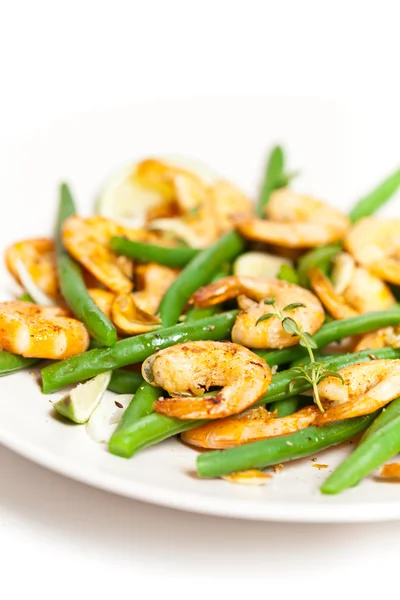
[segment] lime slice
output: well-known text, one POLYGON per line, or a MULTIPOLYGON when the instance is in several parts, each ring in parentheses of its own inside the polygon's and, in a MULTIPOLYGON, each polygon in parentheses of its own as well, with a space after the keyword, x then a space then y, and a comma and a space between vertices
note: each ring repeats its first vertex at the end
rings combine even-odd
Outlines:
POLYGON ((107 392, 102 399, 100 403, 94 411, 86 425, 86 429, 87 433, 92 440, 99 443, 108 442, 117 425, 122 417, 125 410, 132 400, 132 394, 117 395, 111 392, 107 392))
POLYGON ((289 259, 262 252, 248 252, 241 255, 235 262, 233 268, 233 274, 241 276, 261 277, 270 278, 277 278, 282 265, 292 265, 292 263, 289 259))
MULTIPOLYGON (((135 181, 136 163, 122 169, 110 177, 101 190, 95 204, 95 212, 103 216, 117 221, 128 227, 139 228, 143 226, 148 209, 160 202, 160 194, 147 188, 135 181)), ((191 171, 199 177, 205 184, 210 185, 218 179, 216 172, 210 167, 193 158, 175 155, 160 155, 157 159, 191 171)))
POLYGON ((92 414, 98 406, 109 384, 111 376, 111 370, 97 376, 82 384, 79 384, 58 401, 53 402, 53 407, 58 413, 76 423, 82 424, 88 421, 92 414))

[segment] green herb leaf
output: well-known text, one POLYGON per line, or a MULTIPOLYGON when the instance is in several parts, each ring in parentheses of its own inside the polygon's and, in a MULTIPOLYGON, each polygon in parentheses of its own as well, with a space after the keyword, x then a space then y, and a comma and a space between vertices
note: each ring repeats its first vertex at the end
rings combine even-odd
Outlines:
POLYGON ((334 371, 324 371, 321 375, 323 379, 327 378, 328 377, 334 377, 340 379, 343 385, 345 383, 344 380, 343 376, 338 372, 334 371))
POLYGON ((282 320, 282 327, 286 333, 288 333, 294 335, 300 335, 301 333, 297 324, 292 318, 288 317, 287 317, 282 320))
POLYGON ((305 305, 302 303, 293 303, 288 305, 282 310, 287 311, 285 312, 291 311, 297 308, 304 307, 305 309, 305 305))
POLYGON ((304 347, 309 347, 312 349, 316 349, 319 347, 318 346, 310 334, 306 332, 305 332, 301 334, 300 345, 304 347))
POLYGON ((274 305, 275 303, 275 299, 274 297, 271 297, 267 298, 263 301, 264 303, 265 304, 270 305, 274 305))
POLYGON ((265 320, 267 320, 277 315, 274 313, 267 313, 263 315, 256 321, 256 325, 257 325, 261 322, 265 320))

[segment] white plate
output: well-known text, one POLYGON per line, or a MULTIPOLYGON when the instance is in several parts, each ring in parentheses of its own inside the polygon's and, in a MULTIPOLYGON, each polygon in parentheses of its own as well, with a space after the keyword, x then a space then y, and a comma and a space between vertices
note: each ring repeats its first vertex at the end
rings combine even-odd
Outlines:
MULTIPOLYGON (((0 237, 2 247, 14 240, 27 236, 48 235, 52 230, 59 180, 70 181, 82 213, 89 213, 96 193, 105 178, 117 168, 138 157, 160 153, 188 154, 209 163, 250 193, 254 193, 262 172, 265 152, 272 143, 283 141, 289 150, 291 167, 303 169, 304 175, 297 183, 297 187, 327 199, 344 208, 393 168, 397 161, 395 140, 379 138, 367 120, 340 107, 317 100, 281 99, 185 100, 143 104, 100 114, 81 115, 55 124, 38 127, 36 134, 19 141, 0 141, 0 162, 2 171, 0 237)), ((37 383, 28 371, 0 379, 0 442, 26 457, 60 473, 94 486, 127 496, 180 509, 225 516, 267 520, 319 522, 370 521, 400 518, 400 485, 376 482, 373 477, 337 497, 321 496, 318 486, 351 446, 335 449, 319 455, 318 462, 330 465, 327 469, 317 470, 310 458, 288 465, 263 488, 248 488, 217 480, 200 481, 194 474, 196 453, 173 439, 146 450, 131 460, 117 459, 87 437, 84 427, 65 424, 54 417, 47 397, 41 394, 37 383)), ((0 278, 1 298, 12 292, 12 283, 3 270, 0 278)))

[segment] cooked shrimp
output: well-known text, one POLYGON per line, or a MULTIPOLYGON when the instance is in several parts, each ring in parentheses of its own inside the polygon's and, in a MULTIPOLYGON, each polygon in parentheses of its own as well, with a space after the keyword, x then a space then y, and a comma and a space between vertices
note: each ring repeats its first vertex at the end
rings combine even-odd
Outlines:
POLYGON ((59 295, 58 290, 59 287, 55 259, 55 249, 53 240, 46 238, 38 238, 21 241, 14 244, 6 249, 5 256, 6 265, 9 271, 18 282, 21 283, 19 277, 17 269, 18 259, 24 264, 33 280, 42 291, 53 299, 58 299, 59 295))
POLYGON ((136 266, 135 273, 136 289, 161 298, 179 274, 179 269, 169 267, 157 264, 158 263, 148 263, 146 264, 140 264, 136 266))
POLYGON ((323 405, 327 408, 326 412, 319 414, 316 420, 316 425, 322 425, 331 422, 372 413, 400 395, 400 360, 375 360, 360 363, 338 370, 344 381, 334 377, 328 377, 317 386, 323 405))
POLYGON ((357 222, 350 230, 344 242, 346 248, 358 263, 369 270, 375 275, 380 278, 391 283, 400 284, 400 219, 384 219, 377 217, 366 217, 357 222))
POLYGON ((218 180, 209 190, 212 200, 212 204, 215 214, 215 218, 221 233, 225 233, 234 228, 234 215, 244 213, 250 213, 253 209, 253 205, 250 199, 234 186, 228 182, 223 180, 218 180))
POLYGON ((313 423, 320 411, 317 406, 308 406, 289 416, 278 418, 264 408, 259 407, 248 410, 242 414, 208 423, 180 434, 183 441, 197 447, 215 449, 225 449, 263 439, 293 433, 307 427, 313 423))
POLYGON ((110 220, 100 216, 85 218, 73 216, 65 221, 62 234, 63 243, 72 256, 79 262, 102 283, 108 288, 116 293, 127 293, 132 290, 133 262, 124 256, 119 256, 109 248, 110 237, 125 235, 129 237, 134 237, 133 232, 110 220))
POLYGON ((314 267, 308 273, 310 280, 311 287, 327 310, 335 319, 343 319, 350 318, 368 312, 388 309, 391 305, 395 303, 395 299, 388 286, 378 278, 363 268, 355 267, 352 273, 351 279, 341 295, 336 292, 331 282, 319 269, 314 267))
POLYGON ((363 350, 370 349, 372 350, 390 346, 394 348, 400 348, 400 326, 382 328, 376 331, 365 334, 357 344, 354 350, 356 352, 363 350))
POLYGON ((256 218, 250 215, 243 215, 237 218, 236 227, 247 238, 285 247, 298 248, 304 248, 313 247, 334 242, 342 239, 350 226, 349 218, 337 209, 316 199, 309 196, 301 195, 287 189, 281 189, 273 192, 266 207, 267 220, 256 218))
POLYGON ((205 248, 215 241, 218 237, 219 233, 218 222, 215 216, 212 198, 207 189, 200 181, 183 175, 176 175, 172 178, 174 186, 176 202, 179 216, 163 219, 154 219, 147 225, 153 229, 166 230, 172 232, 178 237, 185 241, 189 245, 196 248, 205 248))
POLYGON ((118 295, 114 298, 111 309, 111 318, 113 322, 117 327, 121 333, 128 335, 132 335, 149 332, 160 327, 161 322, 160 319, 152 314, 141 309, 136 301, 134 292, 130 294, 118 295))
POLYGON ((142 375, 148 383, 164 388, 172 397, 158 399, 153 406, 157 412, 182 419, 217 419, 241 412, 259 399, 267 389, 272 377, 270 367, 259 357, 246 348, 230 342, 198 341, 178 344, 160 351, 145 360, 142 366, 142 375), (207 397, 199 397, 212 386, 223 386, 215 396, 207 397))
POLYGON ((318 268, 312 268, 308 273, 311 287, 323 304, 329 313, 336 319, 344 319, 356 316, 358 313, 347 304, 343 297, 336 294, 330 281, 318 268))
POLYGON ((282 348, 295 345, 299 341, 298 337, 287 333, 283 329, 280 319, 276 317, 261 321, 257 324, 258 319, 267 313, 273 313, 293 303, 301 303, 305 306, 292 309, 287 315, 293 317, 301 328, 312 335, 322 326, 325 318, 323 308, 317 297, 311 292, 297 285, 278 280, 237 276, 229 276, 209 285, 201 288, 192 296, 192 300, 196 306, 211 306, 226 300, 241 295, 254 299, 257 303, 246 301, 240 296, 240 307, 246 309, 238 314, 232 330, 232 341, 253 348, 282 348), (275 306, 267 305, 262 301, 269 297, 273 297, 275 301, 275 306))
POLYGON ((85 351, 89 344, 89 334, 81 322, 68 316, 68 311, 58 307, 45 307, 25 302, 12 301, 0 303, 0 348, 9 352, 32 358, 63 359, 85 351))

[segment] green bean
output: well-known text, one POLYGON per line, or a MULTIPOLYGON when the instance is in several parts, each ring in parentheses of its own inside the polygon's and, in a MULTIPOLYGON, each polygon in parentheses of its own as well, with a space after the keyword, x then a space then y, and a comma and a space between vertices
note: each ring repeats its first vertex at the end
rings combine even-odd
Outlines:
MULTIPOLYGON (((153 413, 132 426, 125 442, 127 448, 129 445, 129 453, 121 456, 131 456, 139 450, 162 441, 168 438, 207 422, 203 420, 199 421, 182 420, 165 416, 157 413, 153 413)), ((266 394, 258 400, 255 406, 284 401, 289 398, 309 390, 311 386, 308 382, 303 380, 298 382, 289 391, 289 385, 293 377, 293 373, 290 369, 274 375, 266 394)), ((370 353, 366 351, 357 353, 332 357, 324 363, 328 368, 339 368, 365 360, 371 360, 370 353)), ((400 351, 389 348, 375 350, 375 355, 379 358, 400 358, 400 351)))
POLYGON ((297 267, 299 282, 300 286, 307 287, 309 286, 308 271, 313 267, 319 267, 324 273, 332 261, 342 249, 342 245, 339 243, 334 243, 332 244, 316 248, 306 253, 298 260, 297 267))
MULTIPOLYGON (((321 487, 321 491, 326 494, 335 494, 355 485, 375 469, 397 454, 400 450, 400 416, 397 408, 397 413, 389 420, 385 419, 383 425, 379 426, 376 431, 367 437, 333 472, 327 479, 321 487)), ((375 420, 378 421, 380 417, 375 420)))
POLYGON ((269 201, 271 193, 276 189, 282 187, 282 183, 284 183, 284 154, 283 149, 279 146, 272 147, 272 149, 267 162, 265 177, 263 182, 259 199, 256 208, 257 215, 262 218, 265 214, 265 208, 269 201))
POLYGON ((140 386, 143 382, 143 378, 140 373, 135 372, 124 369, 118 369, 112 372, 111 379, 108 388, 109 390, 119 394, 126 394, 135 393, 140 386))
POLYGON ((43 392, 50 393, 67 385, 89 379, 100 373, 140 362, 158 350, 182 342, 190 340, 219 340, 229 338, 238 310, 223 313, 192 324, 180 324, 161 331, 156 331, 121 340, 109 348, 94 349, 48 366, 42 370, 43 392))
POLYGON ((31 296, 27 293, 25 293, 18 297, 18 301, 23 302, 35 303, 35 302, 31 296))
MULTIPOLYGON (((314 334, 313 339, 319 349, 333 342, 339 341, 346 337, 369 332, 381 328, 392 325, 396 325, 400 323, 400 308, 395 308, 390 310, 367 313, 352 318, 331 322, 324 325, 314 334)), ((254 352, 264 358, 269 365, 279 365, 295 361, 307 353, 306 349, 298 345, 281 350, 265 351, 262 350, 254 352)))
POLYGON ((353 223, 362 218, 369 216, 374 213, 386 203, 400 187, 400 169, 398 169, 382 182, 366 196, 357 202, 356 204, 350 212, 349 217, 353 223))
POLYGON ((113 454, 127 458, 131 457, 135 453, 134 435, 132 435, 140 425, 140 421, 153 413, 153 403, 164 393, 162 389, 152 386, 145 381, 139 388, 125 412, 117 428, 109 440, 109 451, 113 454))
POLYGON ((14 354, 8 352, 4 350, 0 350, 0 376, 7 375, 15 371, 18 371, 25 368, 33 365, 41 360, 36 358, 27 358, 14 354))
POLYGON ((360 441, 361 444, 373 435, 377 433, 377 431, 393 420, 396 417, 400 415, 400 397, 390 403, 388 406, 384 407, 382 411, 372 424, 366 431, 360 441))
POLYGON ((287 282, 295 284, 299 284, 299 277, 296 270, 291 266, 287 264, 283 264, 280 268, 278 275, 278 279, 281 280, 287 281, 287 282))
POLYGON ((141 262, 152 262, 171 267, 176 267, 180 268, 185 266, 199 253, 198 249, 183 246, 179 247, 165 247, 159 245, 129 240, 123 237, 113 237, 110 241, 110 247, 116 252, 141 262))
POLYGON ((245 243, 238 233, 232 231, 222 237, 210 247, 200 252, 183 270, 167 291, 162 300, 159 309, 162 323, 164 327, 169 327, 177 323, 185 305, 194 291, 195 291, 201 286, 209 283, 213 276, 223 264, 232 260, 244 249, 245 243))
POLYGON ((89 295, 79 267, 72 259, 63 247, 62 240, 62 228, 63 224, 67 218, 75 214, 75 207, 71 194, 67 185, 62 183, 60 190, 60 200, 56 236, 56 244, 57 268, 60 284, 62 294, 67 304, 75 316, 84 323, 92 337, 107 346, 113 345, 117 339, 117 333, 115 327, 98 307, 89 295))
POLYGON ((304 402, 304 397, 296 395, 280 401, 276 401, 268 405, 268 411, 273 412, 277 411, 277 417, 282 418, 291 415, 299 410, 303 406, 304 402))
POLYGON ((284 462, 308 456, 329 447, 339 444, 364 430, 372 421, 375 417, 375 413, 371 415, 358 417, 328 424, 321 427, 312 426, 291 434, 276 437, 254 442, 226 450, 207 452, 197 456, 197 472, 200 477, 217 477, 234 472, 255 468, 263 468, 284 462))

